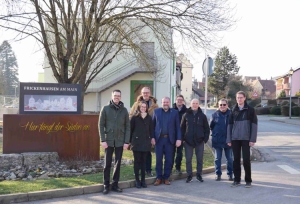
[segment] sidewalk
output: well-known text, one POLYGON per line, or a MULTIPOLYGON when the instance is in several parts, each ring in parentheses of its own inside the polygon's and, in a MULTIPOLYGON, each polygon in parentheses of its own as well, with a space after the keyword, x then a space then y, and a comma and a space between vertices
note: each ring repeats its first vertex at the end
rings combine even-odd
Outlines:
POLYGON ((289 124, 296 125, 300 126, 300 117, 291 117, 291 120, 289 117, 283 116, 273 116, 269 115, 265 116, 266 115, 258 115, 258 120, 263 119, 273 121, 289 124))

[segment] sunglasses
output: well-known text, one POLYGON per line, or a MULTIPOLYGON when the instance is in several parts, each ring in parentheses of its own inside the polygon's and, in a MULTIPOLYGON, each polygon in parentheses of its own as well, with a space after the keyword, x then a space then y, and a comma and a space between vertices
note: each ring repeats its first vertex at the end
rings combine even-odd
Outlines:
POLYGON ((219 104, 219 106, 226 106, 228 104, 219 104))

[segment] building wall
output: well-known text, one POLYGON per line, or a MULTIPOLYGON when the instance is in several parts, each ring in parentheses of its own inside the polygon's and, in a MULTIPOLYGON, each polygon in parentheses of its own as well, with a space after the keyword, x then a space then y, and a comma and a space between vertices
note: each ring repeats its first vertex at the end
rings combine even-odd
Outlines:
POLYGON ((185 104, 189 104, 193 96, 192 85, 192 72, 193 66, 187 58, 182 54, 180 54, 177 58, 177 62, 181 62, 182 64, 182 68, 183 78, 181 82, 181 95, 183 95, 185 100, 185 104))
POLYGON ((300 69, 296 70, 292 76, 292 96, 295 96, 296 93, 300 91, 300 69))

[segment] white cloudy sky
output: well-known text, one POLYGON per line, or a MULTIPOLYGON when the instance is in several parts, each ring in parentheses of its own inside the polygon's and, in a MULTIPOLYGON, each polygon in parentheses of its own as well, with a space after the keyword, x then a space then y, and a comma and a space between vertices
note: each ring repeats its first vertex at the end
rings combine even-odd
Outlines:
MULTIPOLYGON (((299 54, 300 46, 300 0, 253 0, 249 1, 233 0, 229 0, 232 4, 236 5, 236 18, 238 21, 234 28, 230 31, 223 33, 223 39, 220 43, 219 47, 227 46, 231 52, 237 56, 241 75, 254 76, 258 75, 265 79, 280 75, 285 73, 292 67, 300 66, 300 58, 299 54)), ((37 43, 33 40, 28 39, 21 42, 16 42, 10 41, 17 58, 19 66, 19 75, 20 81, 27 82, 32 82, 37 81, 38 76, 37 72, 42 72, 43 52, 39 50, 37 43)), ((202 73, 202 65, 205 55, 204 53, 196 55, 187 52, 185 53, 194 65, 193 73, 196 78, 201 79, 202 73)), ((11 32, 0 30, 0 43, 4 40, 12 40, 13 35, 11 32)), ((209 55, 213 57, 217 50, 209 55)))

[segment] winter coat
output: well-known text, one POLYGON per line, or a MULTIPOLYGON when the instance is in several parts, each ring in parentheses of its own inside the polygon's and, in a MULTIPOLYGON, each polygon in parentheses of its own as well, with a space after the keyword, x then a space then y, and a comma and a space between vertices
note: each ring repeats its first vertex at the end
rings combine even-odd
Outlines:
MULTIPOLYGON (((129 116, 130 118, 137 113, 139 103, 143 101, 144 101, 143 96, 141 95, 139 96, 138 96, 136 101, 133 105, 130 111, 129 116)), ((156 98, 155 98, 152 96, 150 96, 149 101, 150 99, 150 104, 148 108, 148 112, 152 118, 153 115, 153 111, 157 108, 158 108, 157 102, 156 98)))
POLYGON ((176 103, 174 103, 173 106, 174 109, 178 110, 179 114, 179 121, 181 122, 183 114, 186 113, 187 109, 185 105, 183 103, 183 105, 180 111, 179 110, 176 105, 176 103))
POLYGON ((226 142, 227 136, 227 129, 229 120, 229 116, 231 111, 228 108, 227 111, 224 113, 223 113, 219 110, 218 110, 212 115, 210 123, 210 128, 212 132, 212 147, 217 148, 229 148, 229 147, 226 142))
POLYGON ((131 150, 136 151, 141 151, 145 152, 147 151, 151 151, 151 145, 152 147, 151 141, 151 137, 153 133, 153 128, 152 119, 151 117, 148 113, 147 115, 144 119, 139 115, 134 115, 131 119, 130 123, 131 129, 130 137, 131 145, 131 150))
POLYGON ((104 106, 101 111, 99 117, 99 133, 102 142, 107 142, 108 146, 113 147, 119 147, 124 145, 124 143, 129 143, 130 139, 130 123, 127 109, 124 106, 122 102, 120 102, 120 107, 118 110, 111 104, 104 106))
POLYGON ((229 117, 229 124, 227 130, 227 138, 226 142, 230 144, 232 140, 246 140, 250 142, 254 142, 255 144, 257 137, 257 126, 258 122, 256 113, 255 112, 254 108, 250 107, 245 101, 244 107, 240 111, 237 103, 233 108, 229 117))
POLYGON ((181 128, 183 139, 184 142, 193 147, 194 147, 200 144, 204 141, 205 143, 208 141, 210 132, 208 121, 206 116, 199 107, 198 112, 194 115, 193 111, 190 107, 183 116, 181 122, 181 128))

